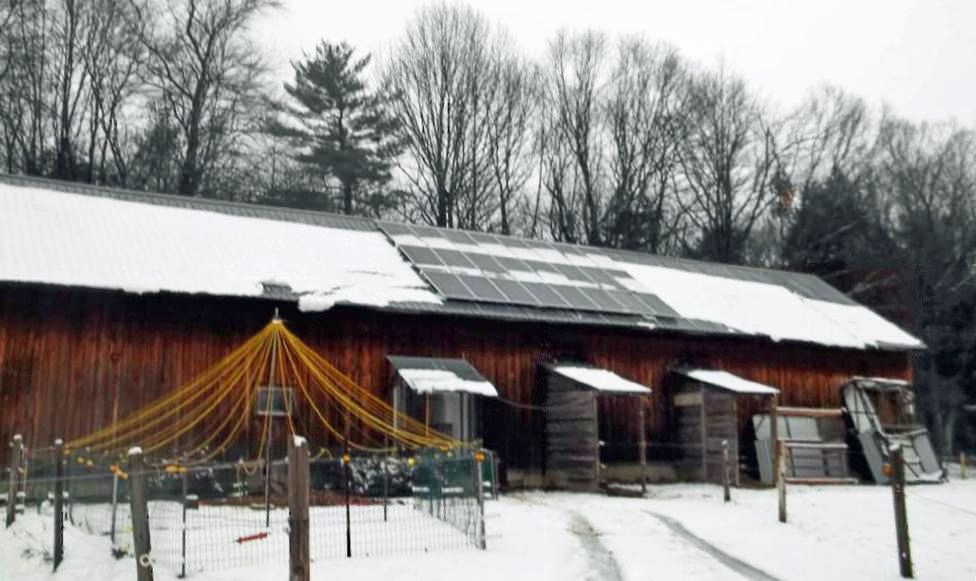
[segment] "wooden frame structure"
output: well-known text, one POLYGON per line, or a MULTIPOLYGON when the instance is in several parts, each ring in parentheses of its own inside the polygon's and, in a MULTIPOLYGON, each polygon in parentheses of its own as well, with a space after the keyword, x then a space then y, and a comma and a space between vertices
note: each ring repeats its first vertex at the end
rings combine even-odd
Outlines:
POLYGON ((772 413, 776 409, 778 389, 742 379, 727 372, 713 370, 675 369, 674 374, 680 380, 672 392, 672 401, 677 438, 684 460, 681 467, 685 479, 723 484, 727 477, 732 485, 739 486, 742 479, 741 460, 741 429, 739 419, 740 399, 761 399, 760 405, 772 413))

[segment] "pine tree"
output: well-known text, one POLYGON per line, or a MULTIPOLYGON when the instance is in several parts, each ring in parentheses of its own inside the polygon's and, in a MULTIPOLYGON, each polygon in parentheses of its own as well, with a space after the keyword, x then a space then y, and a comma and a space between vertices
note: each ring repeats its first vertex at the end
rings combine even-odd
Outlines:
POLYGON ((333 208, 345 214, 380 214, 396 200, 383 189, 391 178, 391 168, 402 147, 397 138, 397 121, 387 113, 386 101, 380 92, 370 90, 364 77, 371 56, 357 58, 352 47, 345 43, 333 44, 323 41, 316 48, 315 52, 303 61, 293 63, 294 81, 283 85, 290 102, 282 108, 283 118, 273 123, 270 133, 288 138, 295 147, 294 158, 310 176, 309 182, 327 184, 327 188, 338 195, 324 203, 310 203, 309 206, 333 208))

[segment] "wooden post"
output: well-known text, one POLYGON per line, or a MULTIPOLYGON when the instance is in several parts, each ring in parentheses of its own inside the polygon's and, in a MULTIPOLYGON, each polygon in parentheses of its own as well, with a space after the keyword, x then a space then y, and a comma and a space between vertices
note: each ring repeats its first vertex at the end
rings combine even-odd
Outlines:
POLYGON ((15 434, 10 445, 11 449, 9 463, 10 472, 9 476, 6 512, 6 527, 10 527, 15 522, 16 516, 18 477, 22 455, 23 445, 23 437, 19 434, 15 434))
POLYGON ((721 443, 722 445, 722 460, 723 482, 724 502, 729 502, 731 499, 730 493, 729 472, 729 443, 727 439, 723 439, 721 443))
POLYGON ((905 469, 903 451, 901 445, 896 445, 891 450, 891 456, 893 464, 893 472, 891 480, 893 494, 900 574, 904 578, 913 578, 913 574, 907 518, 907 508, 905 498, 905 469))
POLYGON ((486 550, 486 542, 484 508, 483 477, 483 467, 484 453, 480 450, 475 452, 474 456, 475 464, 474 477, 475 492, 478 504, 479 514, 479 518, 478 527, 476 532, 478 549, 486 550))
POLYGON ((57 438, 54 445, 55 473, 54 500, 54 530, 53 563, 54 571, 56 571, 63 559, 64 507, 63 509, 64 493, 64 465, 63 440, 57 438))
POLYGON ((778 410, 778 396, 774 395, 770 399, 770 419, 771 423, 770 430, 770 435, 772 450, 771 449, 772 456, 773 482, 775 486, 779 485, 778 481, 779 475, 779 457, 780 449, 778 445, 779 439, 778 419, 779 415, 778 410))
POLYGON ((117 522, 118 488, 119 476, 117 470, 113 474, 112 502, 111 513, 110 535, 113 551, 117 549, 118 546, 116 540, 117 522))
POLYGON ((145 488, 145 467, 142 449, 135 446, 128 451, 130 504, 132 520, 133 540, 136 559, 137 573, 137 581, 154 581, 152 564, 150 534, 146 493, 145 488))
POLYGON ((352 558, 351 543, 351 523, 350 500, 350 473, 351 469, 350 465, 351 459, 348 446, 348 440, 346 440, 342 459, 344 467, 345 508, 346 526, 346 548, 347 558, 352 558))
POLYGON ((294 436, 289 440, 288 457, 288 484, 290 568, 289 581, 309 581, 310 577, 309 518, 309 457, 307 441, 303 437, 294 436))
POLYGON ((186 560, 187 538, 187 511, 188 477, 188 473, 185 467, 183 467, 182 478, 182 520, 181 543, 181 569, 180 578, 186 578, 186 560))
POLYGON ((775 444, 777 462, 776 467, 776 479, 778 495, 778 514, 779 522, 783 523, 787 523, 786 488, 785 447, 784 442, 776 441, 775 444))
POLYGON ((638 419, 638 447, 640 476, 641 494, 645 495, 647 490, 646 455, 646 434, 645 413, 644 406, 646 401, 643 396, 638 399, 638 408, 639 412, 638 419))

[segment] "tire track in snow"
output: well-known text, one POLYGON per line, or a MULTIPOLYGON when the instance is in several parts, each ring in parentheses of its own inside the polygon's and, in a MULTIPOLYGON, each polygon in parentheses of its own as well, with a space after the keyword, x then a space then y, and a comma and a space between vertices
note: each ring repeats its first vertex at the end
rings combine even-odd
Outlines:
POLYGON ((598 533, 588 519, 578 512, 571 509, 570 532, 579 539, 586 554, 587 560, 590 565, 590 570, 585 578, 588 581, 622 581, 621 571, 613 555, 602 542, 598 533))
POLYGON ((675 519, 650 511, 644 511, 658 520, 674 533, 740 575, 753 581, 779 581, 781 580, 723 551, 690 531, 675 519))

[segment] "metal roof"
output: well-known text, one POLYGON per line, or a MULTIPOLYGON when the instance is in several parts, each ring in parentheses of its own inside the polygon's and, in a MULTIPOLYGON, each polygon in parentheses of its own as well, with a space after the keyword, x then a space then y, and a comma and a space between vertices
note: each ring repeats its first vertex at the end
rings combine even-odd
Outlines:
MULTIPOLYGON (((425 234, 451 240, 462 240, 491 243, 501 239, 505 245, 558 250, 567 254, 585 255, 631 265, 656 267, 672 271, 707 275, 715 278, 764 284, 762 288, 777 287, 804 298, 845 306, 861 306, 814 275, 767 269, 728 265, 614 249, 609 249, 423 226, 408 227, 397 223, 311 211, 120 189, 44 179, 0 174, 0 184, 42 189, 115 200, 243 217, 319 226, 325 228, 382 234, 392 241, 391 232, 422 230, 425 234)), ((754 336, 758 334, 727 326, 719 316, 709 320, 695 319, 693 312, 680 316, 670 309, 652 314, 586 310, 453 299, 443 296, 440 302, 424 302, 420 299, 394 300, 384 305, 349 303, 355 306, 388 311, 486 318, 505 320, 626 328, 649 331, 667 331, 685 334, 754 336)), ((303 302, 306 293, 294 290, 287 284, 262 281, 262 297, 303 302)), ((880 337, 873 342, 876 348, 898 350, 918 347, 905 344, 887 343, 880 337)), ((739 292, 752 293, 747 286, 739 292)))

